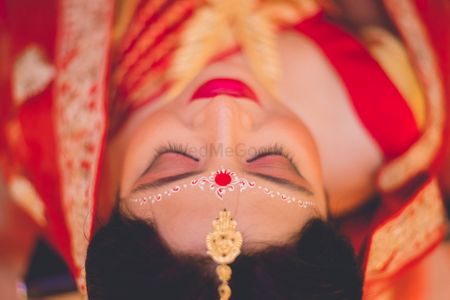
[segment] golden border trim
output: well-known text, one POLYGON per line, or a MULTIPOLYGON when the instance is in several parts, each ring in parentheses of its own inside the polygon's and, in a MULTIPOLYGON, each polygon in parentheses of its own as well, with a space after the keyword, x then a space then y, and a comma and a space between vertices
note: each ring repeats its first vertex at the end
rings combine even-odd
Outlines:
POLYGON ((378 184, 381 190, 386 192, 393 191, 422 171, 425 171, 430 165, 439 151, 442 141, 445 113, 444 90, 435 54, 423 25, 415 8, 410 0, 385 0, 384 2, 386 7, 396 23, 398 28, 409 51, 413 62, 418 71, 418 75, 424 88, 424 92, 426 97, 428 114, 427 123, 423 133, 418 142, 411 146, 405 154, 393 160, 381 169, 378 179, 378 184))
POLYGON ((57 42, 57 75, 55 87, 55 99, 54 118, 57 141, 62 203, 66 218, 66 223, 70 234, 73 262, 78 271, 77 284, 81 291, 85 291, 84 268, 86 253, 89 241, 92 223, 92 212, 94 201, 95 189, 105 130, 105 106, 106 88, 113 10, 114 4, 113 0, 60 0, 59 5, 59 18, 57 42))
POLYGON ((416 258, 423 254, 435 243, 442 237, 442 233, 447 223, 446 214, 439 188, 437 180, 433 180, 427 184, 423 188, 403 210, 396 217, 385 224, 373 234, 369 250, 369 254, 365 275, 366 281, 374 280, 387 277, 394 274, 416 258))

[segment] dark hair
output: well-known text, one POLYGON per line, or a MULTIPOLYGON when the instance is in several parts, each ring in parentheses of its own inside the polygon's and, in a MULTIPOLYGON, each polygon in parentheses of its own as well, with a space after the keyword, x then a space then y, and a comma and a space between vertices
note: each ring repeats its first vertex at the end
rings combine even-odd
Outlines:
MULTIPOLYGON (((86 264, 88 296, 90 300, 102 300, 129 299, 133 300, 168 299, 218 299, 218 283, 215 273, 214 264, 209 257, 174 254, 165 243, 153 226, 141 221, 128 218, 116 211, 110 221, 96 233, 88 249, 86 264)), ((243 299, 247 300, 308 299, 362 299, 362 278, 351 247, 347 240, 338 234, 330 224, 320 219, 312 219, 297 236, 294 242, 282 247, 272 246, 258 252, 241 254, 232 265, 233 273, 230 283, 233 300, 243 299)))

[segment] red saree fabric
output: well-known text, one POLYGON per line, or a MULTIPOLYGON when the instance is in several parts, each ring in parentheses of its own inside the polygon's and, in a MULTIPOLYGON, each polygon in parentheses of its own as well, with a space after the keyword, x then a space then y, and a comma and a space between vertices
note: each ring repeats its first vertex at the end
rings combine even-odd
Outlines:
POLYGON ((63 257, 71 269, 76 272, 73 262, 70 247, 70 236, 66 225, 60 197, 60 189, 59 172, 56 158, 56 147, 53 121, 51 115, 53 107, 53 81, 41 92, 32 96, 22 104, 14 101, 12 87, 14 63, 30 45, 38 45, 51 64, 55 58, 55 47, 57 2, 49 0, 39 1, 26 0, 22 1, 5 1, 4 24, 1 41, 6 49, 1 60, 8 75, 1 80, 1 105, 2 109, 0 115, 0 160, 2 169, 6 179, 18 174, 26 176, 33 184, 45 206, 47 223, 43 230, 43 234, 63 257), (12 130, 17 123, 20 129, 18 133, 12 130))
POLYGON ((295 28, 312 39, 322 50, 341 77, 349 94, 354 107, 362 122, 382 150, 386 159, 401 155, 418 137, 420 133, 408 104, 380 66, 358 40, 342 29, 328 21, 324 15, 320 15, 299 24, 295 28))

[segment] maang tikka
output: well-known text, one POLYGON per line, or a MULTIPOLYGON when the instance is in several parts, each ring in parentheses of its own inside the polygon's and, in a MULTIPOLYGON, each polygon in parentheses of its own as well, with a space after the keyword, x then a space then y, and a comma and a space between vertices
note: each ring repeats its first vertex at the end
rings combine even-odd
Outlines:
POLYGON ((228 283, 231 279, 232 271, 229 264, 233 263, 236 258, 241 252, 241 248, 243 243, 243 239, 241 233, 237 229, 237 222, 231 217, 231 213, 225 209, 219 213, 219 217, 213 221, 213 232, 211 232, 207 235, 206 240, 207 253, 218 265, 216 268, 216 273, 221 283, 218 288, 219 298, 221 300, 228 300, 231 296, 231 289, 228 283))

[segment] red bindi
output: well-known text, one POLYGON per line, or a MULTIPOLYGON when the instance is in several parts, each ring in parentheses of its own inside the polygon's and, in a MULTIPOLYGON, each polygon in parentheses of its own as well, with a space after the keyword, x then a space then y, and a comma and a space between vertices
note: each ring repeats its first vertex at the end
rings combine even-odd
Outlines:
POLYGON ((225 186, 231 183, 232 178, 231 177, 229 173, 220 172, 216 174, 214 179, 216 184, 220 186, 225 186))

